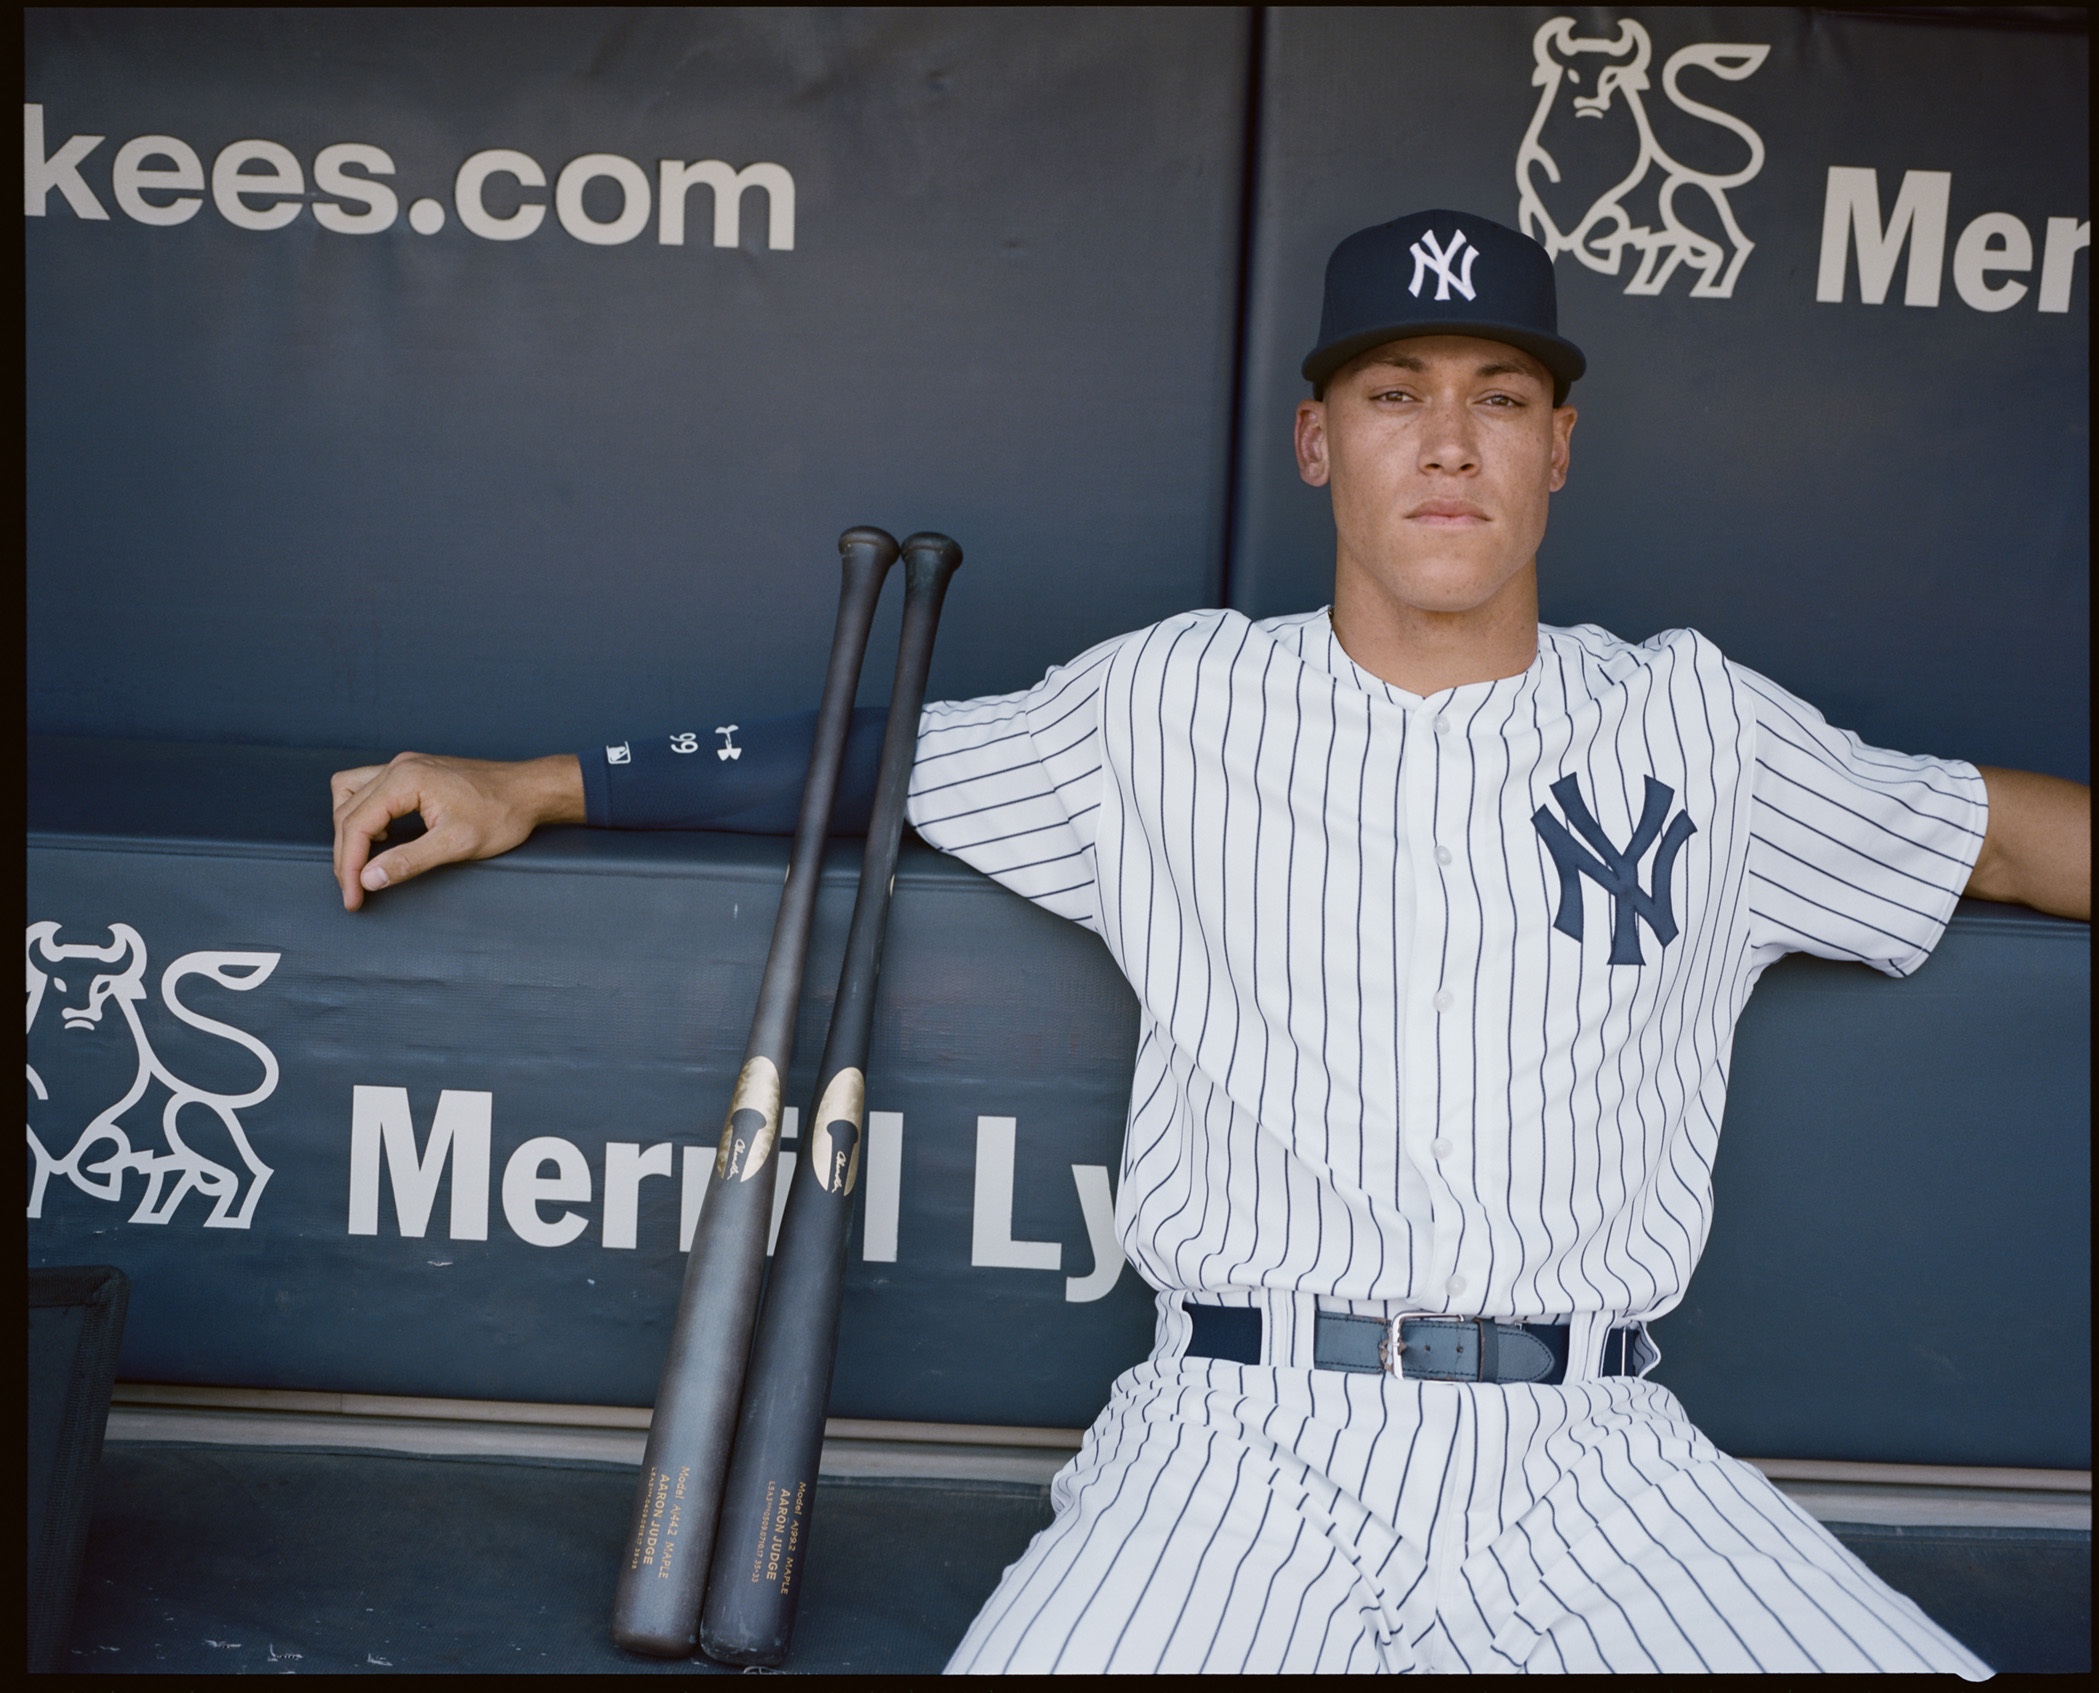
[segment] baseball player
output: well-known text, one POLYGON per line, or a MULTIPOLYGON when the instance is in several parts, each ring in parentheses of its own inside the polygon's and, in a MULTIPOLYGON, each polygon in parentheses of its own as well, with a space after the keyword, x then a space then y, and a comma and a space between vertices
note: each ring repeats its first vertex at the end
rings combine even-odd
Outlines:
MULTIPOLYGON (((1750 1467, 1720 1454, 1656 1382, 1646 1324, 1678 1303, 1705 1241, 1734 1024, 1760 972, 1789 950, 1863 962, 1898 978, 1922 966, 1963 892, 2089 919, 2089 790, 2067 781, 1870 748, 1688 629, 1630 644, 1595 626, 1540 626, 1534 557, 1568 466, 1582 353, 1559 332, 1551 262, 1535 242, 1473 214, 1432 210, 1356 233, 1334 251, 1295 435, 1300 474, 1331 493, 1338 545, 1332 606, 1266 621, 1201 609, 1104 642, 1020 693, 926 709, 909 816, 924 839, 1100 936, 1136 990, 1142 1020, 1116 1214, 1125 1253, 1158 1294, 1155 1350, 1126 1374, 1052 1491, 1056 1517, 1005 1575, 953 1656, 953 1670, 1948 1671, 1978 1679, 1989 1670, 1750 1467)), ((506 851, 541 821, 786 829, 810 732, 804 718, 718 730, 722 758, 691 732, 511 766, 406 756, 336 777, 336 867, 346 905, 435 864, 506 851), (429 834, 370 857, 389 819, 419 809, 429 834)))

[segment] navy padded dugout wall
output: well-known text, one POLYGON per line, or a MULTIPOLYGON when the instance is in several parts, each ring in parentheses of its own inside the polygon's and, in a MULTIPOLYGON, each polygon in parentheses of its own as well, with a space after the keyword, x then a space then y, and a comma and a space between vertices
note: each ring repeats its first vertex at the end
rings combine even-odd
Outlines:
POLYGON ((1569 486, 1555 498, 1540 570, 1546 619, 1597 622, 1630 639, 1689 624, 1876 744, 2089 778, 2089 255, 2056 236, 2067 292, 2043 299, 2050 220, 2085 226, 2088 210, 2088 39, 2081 34, 1991 27, 1787 8, 1273 8, 1265 14, 1261 120, 1232 585, 1233 604, 1255 615, 1297 610, 1329 598, 1333 541, 1325 494, 1297 481, 1289 436, 1327 252, 1349 230, 1427 205, 1452 205, 1517 225, 1522 145, 1548 93, 1539 141, 1560 175, 1529 166, 1539 206, 1566 235, 1641 164, 1639 129, 1624 87, 1593 117, 1572 106, 1598 97, 1598 73, 1636 55, 1549 42, 1542 51, 1580 81, 1536 85, 1540 26, 1567 17, 1575 44, 1621 40, 1628 19, 1647 35, 1649 87, 1637 94, 1657 148, 1622 204, 1629 224, 1664 233, 1658 190, 1674 180, 1677 220, 1733 260, 1708 183, 1742 176, 1753 160, 1745 137, 1672 101, 1664 72, 1687 49, 1677 91, 1752 132, 1764 156, 1754 176, 1718 190, 1751 246, 1727 296, 1694 297, 1686 264, 1646 295, 1672 247, 1644 280, 1629 248, 1613 276, 1557 258, 1562 329, 1588 353, 1569 486), (1910 172, 1922 204, 1946 207, 1940 261, 1914 273, 1904 246, 1882 305, 1863 303, 1854 236, 1840 302, 1817 299, 1830 166, 1876 171, 1881 218, 1891 225, 1910 172), (2023 238, 2030 266, 1968 273, 1960 243, 1986 213, 2008 220, 1971 238, 2011 259, 2023 238), (1735 81, 1705 69, 1701 47, 1767 47, 1762 63, 1735 81), (1915 275, 1936 306, 1903 304, 1915 275))
MULTIPOLYGON (((968 551, 931 676, 936 697, 1013 689, 1101 638, 1221 596, 1249 21, 1232 10, 32 10, 24 100, 41 105, 45 156, 96 135, 76 180, 105 218, 80 217, 58 185, 27 220, 30 721, 41 732, 322 745, 387 743, 508 757, 573 747, 616 733, 805 707, 829 643, 837 533, 853 522, 950 531, 968 551), (152 134, 186 143, 208 177, 227 144, 258 138, 288 148, 311 191, 323 147, 363 142, 391 156, 398 215, 382 233, 330 233, 295 199, 249 198, 294 214, 277 230, 235 228, 205 189, 186 223, 139 223, 112 190, 119 148, 152 134), (777 166, 793 180, 792 248, 775 249, 765 184, 743 191, 737 247, 717 249, 708 187, 689 190, 682 246, 662 243, 659 160, 777 166), (651 213, 624 242, 579 241, 553 205, 562 168, 591 153, 638 167, 651 213), (549 186, 494 176, 481 196, 491 217, 545 205, 526 239, 485 239, 464 228, 454 173, 493 148, 527 154, 549 186), (446 220, 425 236, 408 219, 422 198, 446 220)), ((619 234, 625 190, 605 176, 582 188, 578 227, 619 234)), ((876 633, 867 697, 886 688, 895 609, 876 633)))
MULTIPOLYGON (((61 945, 112 945, 112 924, 131 924, 144 955, 137 1029, 93 984, 133 960, 48 959, 28 1045, 47 1099, 31 1101, 32 1124, 60 1160, 137 1075, 141 1033, 160 1068, 145 1098, 117 1119, 132 1149, 168 1157, 161 1112, 175 1085, 197 1091, 177 1123, 197 1155, 254 1182, 203 1095, 255 1089, 259 1059, 170 1013, 161 973, 195 953, 273 956, 266 977, 178 975, 177 1003, 262 1041, 282 1068, 268 1096, 231 1110, 269 1174, 244 1229, 206 1226, 208 1195, 186 1195, 163 1222, 133 1222, 148 1189, 137 1172, 98 1197, 106 1139, 52 1178, 28 1236, 32 1263, 110 1261, 134 1278, 122 1369, 126 1378, 547 1401, 646 1403, 657 1378, 681 1265, 677 1176, 642 1180, 631 1250, 607 1244, 609 1143, 713 1150, 770 930, 787 843, 722 835, 550 832, 506 860, 436 872, 349 915, 339 911, 320 834, 329 755, 306 751, 38 740, 31 752, 30 915, 61 945), (488 1097, 484 1238, 454 1238, 449 1164, 420 1238, 401 1233, 392 1152, 372 1143, 373 1233, 351 1233, 358 1088, 405 1088, 417 1153, 426 1157, 441 1095, 488 1097), (580 1191, 564 1199, 503 1201, 517 1149, 540 1136, 574 1147, 580 1191), (535 1245, 520 1232, 567 1217, 567 1240, 535 1245)), ((2089 1461, 2089 928, 1968 903, 1926 969, 1899 983, 1860 967, 1788 959, 1766 974, 1741 1023, 1718 1169, 1715 1232, 1683 1306, 1659 1323, 1663 1380, 1723 1447, 1760 1456, 2084 1467, 2089 1461)), ((1152 1300, 1128 1267, 1100 1298, 1083 1192, 1119 1166, 1136 1008, 1104 947, 952 860, 917 847, 902 862, 869 1069, 871 1109, 901 1115, 894 1263, 867 1257, 866 1208, 884 1188, 870 1156, 854 1235, 833 1410, 844 1416, 1079 1426, 1150 1343, 1152 1300), (997 1172, 1010 1119, 1010 1210, 997 1172)), ((854 855, 840 842, 825 880, 790 1098, 806 1107, 850 902, 854 855)))

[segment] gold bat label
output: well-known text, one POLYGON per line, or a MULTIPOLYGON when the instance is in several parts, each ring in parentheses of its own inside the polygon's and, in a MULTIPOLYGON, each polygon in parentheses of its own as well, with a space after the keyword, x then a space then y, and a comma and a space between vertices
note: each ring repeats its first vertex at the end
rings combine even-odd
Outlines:
POLYGON ((750 1059, 740 1072, 722 1133, 716 1164, 717 1179, 750 1179, 767 1164, 775 1148, 782 1119, 782 1087, 779 1072, 771 1060, 761 1056, 750 1059))
POLYGON ((850 1195, 856 1179, 865 1108, 865 1075, 859 1068, 849 1067, 838 1072, 828 1084, 814 1114, 814 1129, 809 1146, 810 1165, 826 1192, 850 1195))

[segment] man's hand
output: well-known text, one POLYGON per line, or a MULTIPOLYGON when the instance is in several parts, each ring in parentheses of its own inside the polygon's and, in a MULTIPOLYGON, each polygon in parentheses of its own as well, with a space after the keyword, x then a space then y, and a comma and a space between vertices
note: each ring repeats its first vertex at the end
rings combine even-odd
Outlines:
POLYGON ((366 893, 397 884, 442 864, 493 857, 521 845, 540 824, 585 822, 585 807, 580 764, 573 754, 508 763, 406 753, 385 764, 340 771, 330 778, 334 807, 334 869, 347 911, 359 909, 366 893), (371 857, 373 844, 385 841, 392 821, 419 812, 428 828, 423 836, 371 857))
POLYGON ((2089 921, 2091 914, 2091 792, 2085 785, 2030 772, 1982 767, 1989 803, 1986 838, 1965 890, 1971 897, 2024 904, 2047 913, 2089 921))

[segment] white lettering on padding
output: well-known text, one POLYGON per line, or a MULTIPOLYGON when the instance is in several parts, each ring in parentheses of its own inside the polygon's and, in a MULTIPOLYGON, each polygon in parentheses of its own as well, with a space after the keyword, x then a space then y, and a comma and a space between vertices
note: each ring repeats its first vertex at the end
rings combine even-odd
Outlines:
POLYGON ((47 156, 44 151, 44 109, 41 104, 25 103, 24 154, 26 216, 45 217, 49 192, 55 187, 78 218, 107 222, 108 214, 79 174, 79 165, 105 138, 99 135, 74 135, 54 154, 47 156))
POLYGON ((592 1188, 590 1168, 580 1148, 562 1137, 539 1136, 522 1143, 507 1162, 502 1181, 502 1201, 505 1218, 514 1233, 528 1244, 548 1248, 564 1246, 577 1238, 587 1228, 587 1219, 575 1211, 566 1211, 549 1221, 539 1211, 541 1203, 588 1202, 592 1188), (543 1166, 550 1163, 556 1168, 552 1177, 539 1174, 543 1166))
POLYGON ((1094 1268, 1088 1276, 1066 1278, 1066 1301, 1073 1303, 1091 1302, 1106 1296, 1116 1285, 1125 1261, 1115 1227, 1115 1200, 1107 1167, 1094 1165, 1072 1165, 1072 1171, 1094 1258, 1094 1268))
POLYGON ((1012 1223, 1017 1123, 1012 1117, 979 1116, 978 1120, 972 1232, 972 1265, 982 1267, 1002 1267, 1056 1272, 1061 1266, 1061 1243, 1015 1240, 1012 1234, 1012 1223))
POLYGON ((602 1243, 606 1248, 633 1249, 637 1246, 639 1189, 642 1181, 651 1176, 669 1178, 673 1172, 673 1145, 667 1140, 643 1149, 638 1143, 608 1142, 605 1147, 602 1243))
POLYGON ((423 1238, 441 1174, 449 1156, 452 1169, 449 1235, 453 1240, 487 1240, 492 1094, 485 1092, 446 1090, 440 1093, 427 1144, 419 1155, 406 1088, 354 1086, 348 1231, 352 1235, 377 1235, 381 1157, 390 1167, 397 1223, 404 1238, 423 1238))
POLYGON ((1836 303, 1843 301, 1848 257, 1855 233, 1861 301, 1876 305, 1884 302, 1905 238, 1910 248, 1904 302, 1908 306, 1938 306, 1952 175, 1944 171, 1907 171, 1885 227, 1881 222, 1877 169, 1831 166, 1828 173, 1816 293, 1817 302, 1836 303))
POLYGON ((867 1120, 867 1141, 864 1158, 864 1181, 863 1262, 897 1262, 901 1177, 903 1122, 902 1113, 870 1111, 867 1120))
POLYGON ((535 232, 546 215, 544 203, 523 203, 511 216, 498 218, 487 210, 481 196, 491 176, 509 174, 526 188, 544 188, 547 179, 539 164, 524 153, 508 149, 493 149, 475 153, 463 163, 455 178, 454 195, 455 211, 468 231, 484 239, 499 241, 521 240, 535 232))
POLYGON ((697 183, 707 185, 714 193, 713 245, 721 249, 740 245, 740 210, 743 192, 752 186, 765 189, 768 200, 767 246, 772 250, 793 250, 795 243, 795 184, 791 173, 777 163, 757 162, 738 172, 721 160, 704 160, 689 165, 677 160, 662 160, 659 166, 659 243, 665 245, 684 245, 686 192, 697 183))

